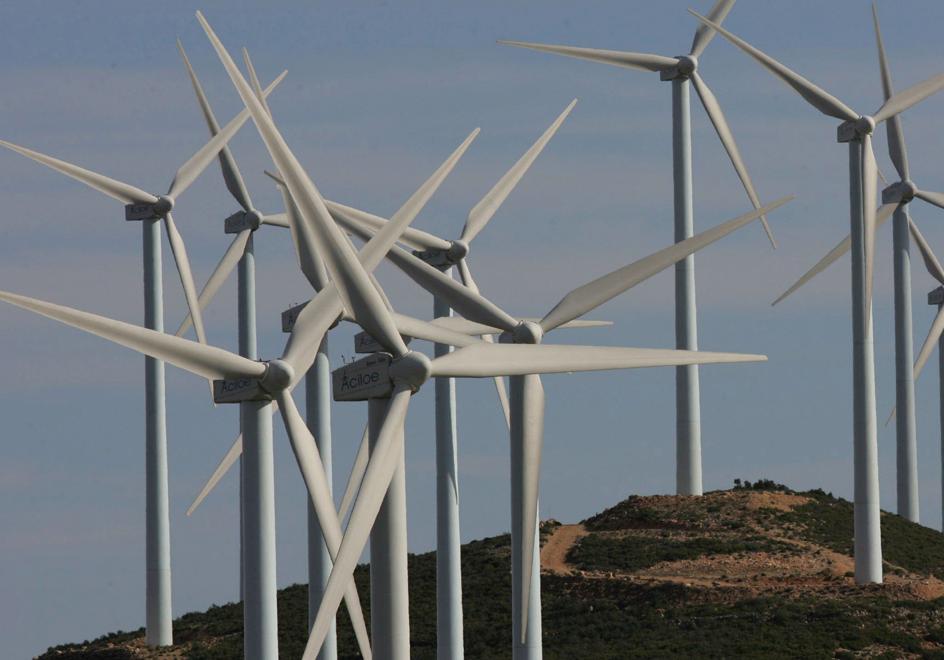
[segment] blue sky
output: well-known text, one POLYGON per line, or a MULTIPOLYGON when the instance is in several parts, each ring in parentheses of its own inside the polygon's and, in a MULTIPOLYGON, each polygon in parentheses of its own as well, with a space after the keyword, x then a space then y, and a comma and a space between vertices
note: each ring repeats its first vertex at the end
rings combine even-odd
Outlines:
MULTIPOLYGON (((320 3, 168 2, 153 5, 19 2, 0 6, 0 136, 161 193, 177 167, 206 141, 206 131, 173 42, 180 35, 222 121, 239 111, 238 99, 192 14, 201 7, 229 49, 247 46, 266 82, 286 67, 290 75, 270 101, 285 136, 326 196, 385 215, 393 212, 474 126, 483 132, 415 225, 449 238, 458 235, 467 212, 574 96, 581 101, 551 144, 474 245, 470 259, 483 292, 517 316, 542 315, 570 288, 670 243, 672 235, 669 86, 646 74, 497 46, 494 39, 512 38, 677 55, 688 51, 695 25, 683 2, 358 3, 356 7, 320 3)), ((722 103, 762 199, 796 193, 799 198, 770 217, 781 248, 772 253, 760 227, 752 224, 697 256, 700 347, 768 354, 769 364, 705 367, 701 369, 705 488, 728 488, 733 478, 769 477, 798 488, 820 487, 850 497, 852 477, 849 267, 845 259, 776 309, 768 303, 848 231, 846 150, 835 142, 835 125, 720 38, 701 57, 701 72, 722 103)), ((10 657, 29 656, 53 644, 141 626, 144 614, 143 394, 140 356, 11 307, 0 311, 6 377, 0 384, 0 411, 5 427, 0 464, 0 636, 10 657)), ((5 213, 0 228, 0 287, 135 322, 141 319, 140 228, 125 223, 118 203, 11 153, 0 153, 0 187, 5 213)), ((541 514, 576 521, 633 493, 670 493, 674 488, 674 377, 671 369, 545 378, 548 400, 541 514)), ((191 519, 183 512, 236 434, 236 409, 209 407, 201 379, 168 368, 168 412, 175 615, 237 597, 238 526, 235 479, 229 477, 191 519)), ((739 3, 726 26, 865 113, 879 107, 880 87, 867 2, 739 3)), ((507 438, 489 381, 459 383, 460 480, 463 540, 504 532, 509 527, 507 438)), ((617 322, 612 329, 561 332, 552 341, 660 347, 673 345, 672 275, 665 272, 593 314, 617 322)), ((914 1, 903 11, 887 2, 880 9, 895 81, 899 90, 944 69, 936 28, 944 19, 940 3, 914 1)), ((258 234, 260 353, 268 357, 282 352, 278 313, 307 296, 286 232, 267 228, 258 234)), ((746 211, 748 203, 700 107, 693 107, 696 227, 705 228, 746 211)), ((226 246, 221 221, 235 209, 214 166, 180 200, 175 215, 201 284, 226 246)), ((407 452, 411 550, 428 551, 435 540, 432 388, 411 405, 407 452)), ((305 580, 305 495, 284 436, 276 431, 279 585, 305 580)), ((939 528, 941 515, 938 391, 932 366, 917 385, 922 520, 939 528)), ((914 179, 924 189, 944 190, 937 157, 944 146, 939 96, 908 112, 904 121, 914 179)), ((877 390, 881 418, 894 398, 889 226, 879 236, 875 312, 877 390)), ((280 197, 262 173, 269 161, 251 125, 232 144, 258 208, 277 211, 280 197)), ((334 408, 336 488, 342 489, 359 437, 366 407, 347 403, 334 408)), ((229 282, 205 315, 211 342, 235 348, 235 288, 229 282)), ((386 265, 378 272, 398 310, 428 316, 432 301, 386 265)), ((883 509, 894 509, 894 428, 879 436, 883 509)), ((932 283, 918 260, 914 266, 915 341, 920 343, 933 315, 924 298, 932 283)), ((166 319, 176 326, 184 302, 165 244, 166 319)), ((916 203, 912 213, 933 246, 944 251, 939 211, 916 203)), ((341 328, 331 339, 333 365, 351 354, 352 328, 341 328)), ((882 129, 875 143, 881 169, 891 173, 882 129)))

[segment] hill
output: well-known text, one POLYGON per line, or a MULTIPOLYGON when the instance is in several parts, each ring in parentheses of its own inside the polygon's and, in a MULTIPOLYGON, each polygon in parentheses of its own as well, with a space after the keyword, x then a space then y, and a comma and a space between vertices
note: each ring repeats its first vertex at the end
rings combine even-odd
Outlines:
MULTIPOLYGON (((768 658, 944 657, 944 535, 883 511, 882 528, 886 584, 858 588, 852 578, 852 504, 822 491, 795 492, 766 480, 754 483, 737 481, 734 490, 710 492, 703 497, 634 496, 580 523, 566 526, 551 520, 542 524, 542 582, 545 658, 761 657, 768 658)), ((510 550, 508 534, 471 542, 463 546, 463 565, 466 655, 470 658, 500 658, 510 656, 510 550)), ((155 653, 143 647, 143 630, 108 635, 94 641, 51 648, 39 658, 63 660, 124 660, 134 658, 241 658, 241 605, 229 604, 182 616, 175 623, 176 646, 155 653)), ((435 555, 429 553, 410 557, 411 633, 414 658, 435 658, 435 555)), ((294 585, 279 592, 280 650, 283 658, 299 658, 304 646, 307 599, 304 585, 294 585)), ((358 658, 349 622, 339 618, 339 642, 343 657, 358 658)), ((368 598, 368 567, 359 566, 356 576, 362 598, 368 598)))

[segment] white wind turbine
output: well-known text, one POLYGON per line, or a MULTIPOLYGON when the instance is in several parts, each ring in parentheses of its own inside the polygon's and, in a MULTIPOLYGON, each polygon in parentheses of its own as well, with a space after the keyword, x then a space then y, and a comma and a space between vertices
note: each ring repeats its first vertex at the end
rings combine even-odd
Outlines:
MULTIPOLYGON (((698 72, 699 58, 714 36, 714 32, 703 25, 696 30, 689 54, 675 57, 651 54, 501 40, 501 44, 523 47, 631 69, 658 73, 661 80, 672 82, 672 130, 675 242, 694 235, 693 220, 690 88, 691 82, 754 208, 760 208, 760 202, 724 114, 714 94, 698 72)), ((676 369, 677 448, 676 471, 677 494, 702 495, 700 403, 698 367, 691 365, 676 369)), ((676 265, 675 296, 676 348, 697 350, 697 318, 694 264, 694 256, 676 265)), ((718 0, 708 15, 720 24, 734 5, 735 0, 718 0)), ((762 215, 761 220, 772 246, 777 247, 766 219, 762 215)))
MULTIPOLYGON (((935 347, 938 347, 939 367, 939 411, 941 442, 942 470, 942 506, 944 506, 944 337, 944 289, 944 269, 915 224, 909 218, 909 229, 922 257, 927 270, 932 277, 941 285, 928 294, 928 304, 937 306, 938 310, 923 344, 913 368, 914 379, 917 380, 935 347)), ((944 521, 941 528, 944 529, 944 521)))
MULTIPOLYGON (((437 482, 436 494, 437 500, 436 589, 437 599, 437 655, 458 660, 464 655, 458 486, 456 396, 454 379, 440 378, 435 381, 435 415, 437 482)), ((472 242, 486 226, 564 122, 576 103, 575 98, 536 141, 469 212, 461 233, 457 239, 449 240, 411 228, 403 232, 400 242, 414 249, 413 255, 452 277, 453 267, 457 268, 462 283, 475 290, 475 285, 467 259, 472 242)), ((377 232, 386 219, 325 199, 326 206, 336 220, 346 226, 368 227, 377 232)), ((368 436, 366 433, 341 505, 342 518, 350 503, 366 467, 368 436)), ((462 330, 453 321, 452 310, 442 298, 433 296, 433 319, 446 319, 453 329, 462 330)), ((494 379, 506 423, 509 419, 508 401, 503 378, 494 379)), ((436 343, 434 350, 437 357, 452 349, 446 345, 436 343)), ((486 334, 482 338, 491 342, 491 336, 486 334)))
POLYGON ((822 113, 841 120, 837 133, 837 141, 849 143, 850 211, 852 264, 853 386, 854 481, 854 536, 855 578, 858 583, 882 582, 882 573, 874 373, 874 355, 872 335, 871 301, 875 230, 877 222, 875 207, 877 169, 871 143, 873 131, 878 124, 890 119, 944 87, 944 73, 890 96, 872 116, 861 115, 827 92, 710 20, 689 11, 704 24, 714 29, 801 95, 805 100, 822 113))
MULTIPOLYGON (((410 398, 430 377, 522 377, 512 402, 512 435, 521 440, 521 470, 528 475, 522 490, 537 510, 536 460, 540 445, 540 424, 533 416, 544 396, 524 383, 539 383, 536 374, 701 363, 760 361, 763 356, 652 349, 539 345, 542 333, 590 310, 634 284, 786 201, 781 201, 734 220, 603 277, 569 294, 539 323, 520 323, 431 266, 432 280, 441 276, 443 286, 433 289, 462 314, 456 303, 475 307, 514 331, 517 345, 472 344, 432 360, 406 346, 380 292, 360 261, 381 236, 393 234, 398 222, 393 219, 368 241, 359 258, 331 217, 322 198, 200 11, 196 14, 248 109, 302 216, 298 238, 323 255, 333 283, 302 310, 282 360, 270 362, 265 370, 281 376, 257 375, 259 387, 277 387, 296 378, 289 366, 300 361, 299 355, 310 355, 330 322, 317 303, 335 292, 344 308, 386 350, 335 371, 335 398, 370 401, 371 457, 303 657, 312 659, 318 650, 373 527, 376 531, 372 544, 372 616, 373 643, 391 658, 409 657, 408 599, 406 581, 405 511, 403 494, 403 426, 410 398), (514 420, 516 398, 526 413, 517 425, 514 420), (386 491, 396 477, 396 491, 389 498, 386 491), (374 523, 382 506, 386 509, 376 529, 374 523), (464 294, 452 295, 457 286, 464 294), (298 334, 303 323, 307 332, 298 334)), ((533 541, 536 513, 524 528, 533 541)), ((280 409, 293 403, 279 394, 280 409)))
MULTIPOLYGON (((724 223, 606 275, 569 293, 542 320, 516 319, 479 294, 477 288, 463 286, 396 245, 386 256, 423 288, 444 300, 468 320, 456 319, 459 323, 443 323, 447 327, 485 334, 503 332, 503 341, 525 345, 539 344, 545 333, 557 328, 578 324, 578 318, 660 271, 786 202, 789 197, 724 223)), ((543 390, 538 376, 515 374, 511 380, 512 392, 510 411, 511 438, 513 625, 515 657, 540 654, 540 617, 539 554, 536 547, 538 476, 543 435, 543 390)), ((335 216, 344 227, 368 239, 374 227, 359 224, 348 217, 335 216)))
MULTIPOLYGON (((889 154, 899 177, 898 181, 886 187, 882 192, 883 205, 876 211, 876 229, 893 216, 893 233, 896 390, 896 403, 889 420, 898 411, 896 426, 897 462, 897 513, 909 520, 919 522, 919 510, 913 362, 913 355, 908 207, 911 201, 917 198, 944 209, 944 194, 918 189, 911 179, 906 147, 900 117, 892 116, 886 124, 889 154)), ((773 302, 774 306, 786 298, 849 251, 851 244, 851 237, 847 236, 773 302)), ((878 21, 877 12, 873 3, 873 15, 884 97, 887 102, 893 95, 891 77, 878 21)))
MULTIPOLYGON (((196 320, 195 327, 199 341, 204 344, 206 340, 189 261, 184 243, 171 214, 176 198, 192 184, 250 116, 244 109, 178 169, 166 195, 154 195, 136 187, 41 153, 1 140, 1 145, 83 183, 124 204, 126 221, 142 221, 143 239, 144 300, 144 325, 154 330, 163 332, 163 297, 159 222, 163 221, 188 305, 196 320)), ((146 493, 146 643, 151 646, 165 646, 173 643, 172 626, 170 544, 167 472, 166 423, 164 364, 159 360, 147 357, 145 363, 146 493)), ((265 90, 268 95, 284 77, 284 73, 265 90)))

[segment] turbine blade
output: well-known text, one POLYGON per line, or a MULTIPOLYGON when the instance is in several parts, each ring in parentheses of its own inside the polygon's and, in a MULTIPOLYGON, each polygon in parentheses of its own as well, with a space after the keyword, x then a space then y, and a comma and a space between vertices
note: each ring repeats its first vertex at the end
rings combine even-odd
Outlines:
MULTIPOLYGON (((343 226, 354 223, 370 228, 370 235, 375 234, 389 221, 381 217, 329 200, 325 200, 326 206, 334 219, 343 226)), ((449 250, 450 242, 431 234, 408 226, 399 238, 400 242, 416 250, 449 250)))
POLYGON ((723 223, 609 273, 573 290, 562 298, 560 302, 546 314, 539 324, 547 332, 596 308, 632 287, 739 228, 789 201, 793 196, 787 196, 766 206, 723 223))
MULTIPOLYGON (((224 145, 218 155, 225 185, 230 193, 245 211, 250 211, 253 207, 252 201, 241 174, 229 149, 228 145, 224 145)), ((195 93, 211 135, 215 137, 220 131, 220 127, 200 82, 179 39, 177 39, 177 46, 189 75, 195 93)))
POLYGON ((873 118, 876 124, 880 123, 908 109, 928 97, 935 94, 944 89, 944 72, 931 77, 904 90, 895 94, 890 98, 874 113, 873 118))
POLYGON ((268 115, 272 116, 271 110, 267 103, 266 98, 262 91, 261 85, 247 48, 243 47, 242 50, 243 59, 249 75, 249 80, 252 86, 253 91, 268 115))
MULTIPOLYGON (((886 127, 889 155, 901 181, 906 181, 910 179, 907 155, 901 124, 900 117, 894 116, 889 119, 886 127)), ((874 29, 876 38, 884 100, 892 98, 893 90, 890 71, 879 23, 876 6, 873 1, 872 9, 874 29)))
POLYGON ((939 309, 929 330, 929 332, 922 346, 914 365, 914 379, 916 382, 924 367, 938 343, 941 336, 944 331, 944 308, 939 309))
POLYGON ((915 192, 915 196, 924 201, 940 208, 944 208, 944 194, 940 193, 921 190, 915 192))
POLYGON ((240 457, 242 453, 242 434, 240 433, 234 442, 189 507, 185 513, 189 517, 195 511, 240 457))
POLYGON ((206 338, 199 301, 195 286, 185 245, 175 224, 172 216, 169 212, 164 218, 166 231, 188 306, 198 341, 202 344, 206 344, 206 338))
POLYGON ((278 213, 276 214, 271 214, 263 216, 262 220, 262 224, 264 224, 286 228, 291 228, 286 213, 278 213))
MULTIPOLYGON (((184 192, 216 157, 222 149, 244 124, 250 116, 249 111, 244 109, 226 125, 186 162, 178 169, 167 193, 168 197, 175 198, 184 192)), ((287 76, 287 71, 283 71, 267 89, 265 94, 269 93, 287 76)))
POLYGON ((208 379, 238 378, 242 377, 261 378, 267 368, 263 363, 247 359, 224 350, 87 312, 8 292, 0 291, 1 300, 100 337, 138 352, 170 363, 180 368, 208 379))
POLYGON ((152 204, 158 201, 157 197, 138 188, 61 160, 0 139, 0 145, 18 153, 74 179, 125 204, 137 203, 142 204, 152 204))
MULTIPOLYGON (((730 159, 751 203, 755 209, 760 208, 761 204, 738 148, 721 108, 714 94, 696 71, 691 76, 691 80, 706 112, 720 139, 724 148, 730 159)), ((760 219, 772 247, 776 249, 777 245, 765 215, 761 215, 760 219)))
POLYGON ((936 257, 914 221, 909 218, 909 228, 913 238, 920 251, 921 255, 929 274, 941 284, 944 285, 944 269, 936 257))
MULTIPOLYGON (((201 291, 199 295, 197 303, 201 311, 205 309, 221 287, 242 257, 252 233, 251 229, 245 229, 236 235, 201 291)), ((180 337, 192 326, 192 317, 189 313, 174 335, 180 337)))
MULTIPOLYGON (((848 235, 831 250, 796 282, 775 300, 771 305, 776 305, 800 288, 807 282, 829 266, 850 250, 851 246, 851 237, 848 235)), ((876 228, 884 224, 891 216, 898 203, 888 203, 879 208, 876 213, 876 228)))
POLYGON ((523 417, 514 421, 522 427, 512 430, 511 438, 520 437, 523 445, 519 450, 521 454, 520 479, 522 491, 519 501, 520 509, 517 513, 522 525, 519 553, 519 564, 517 568, 520 573, 522 585, 520 606, 522 614, 521 623, 521 643, 526 642, 528 613, 532 583, 532 569, 535 552, 541 551, 537 539, 539 482, 540 469, 543 441, 545 395, 540 376, 536 375, 523 376, 521 409, 523 417))
POLYGON ((391 398, 385 419, 370 457, 367 468, 344 535, 303 655, 304 660, 313 660, 322 645, 340 601, 342 590, 351 581, 354 570, 369 537, 373 525, 394 474, 402 459, 404 444, 404 423, 411 393, 408 387, 397 386, 391 398))
MULTIPOLYGON (((716 33, 709 27, 702 24, 696 30, 692 46, 689 54, 696 57, 700 56, 703 51, 714 37, 716 33)), ((721 24, 735 3, 735 0, 718 0, 708 15, 708 19, 718 24, 721 24)))
MULTIPOLYGON (((303 478, 329 553, 333 560, 337 555, 343 536, 337 512, 334 508, 334 504, 323 463, 314 438, 298 411, 290 391, 282 390, 277 398, 284 423, 297 464, 303 478)), ((371 657, 370 642, 364 617, 352 574, 344 590, 344 598, 363 657, 371 657)))
POLYGON ((479 339, 471 335, 455 331, 437 324, 394 312, 394 319, 399 332, 404 335, 431 342, 460 347, 480 343, 479 339))
POLYGON ((318 348, 328 330, 338 319, 343 310, 334 282, 330 284, 315 295, 304 307, 298 317, 284 349, 282 359, 292 365, 295 373, 295 384, 301 379, 314 362, 318 348))
POLYGON ((483 343, 457 349, 432 361, 432 375, 436 377, 467 377, 471 378, 552 373, 560 373, 700 364, 766 361, 766 356, 746 354, 660 349, 540 344, 487 344, 483 343))
MULTIPOLYGON (((226 50, 202 14, 197 11, 197 17, 253 119, 274 163, 283 177, 304 221, 299 229, 299 236, 311 241, 312 246, 321 254, 344 306, 370 334, 395 355, 404 355, 407 349, 396 329, 377 291, 371 283, 352 248, 345 242, 341 231, 328 212, 316 186, 308 176, 226 50)), ((396 240, 401 228, 392 221, 386 233, 382 230, 378 235, 383 240, 396 240)))
POLYGON ((297 228, 302 226, 303 221, 293 198, 284 183, 277 181, 277 186, 282 196, 284 207, 286 211, 285 216, 287 220, 296 254, 296 258, 301 270, 315 291, 320 291, 328 285, 329 279, 328 273, 323 259, 314 247, 310 241, 302 240, 297 228))
POLYGON ((470 211, 460 237, 462 241, 470 242, 482 231, 531 166, 560 127, 577 103, 577 99, 574 99, 526 152, 470 211))
POLYGON ((774 75, 791 87, 814 107, 824 114, 843 120, 856 120, 860 115, 821 88, 725 29, 718 24, 709 20, 693 11, 688 11, 705 25, 711 27, 733 44, 756 60, 774 75))
POLYGON ((342 522, 348 514, 356 496, 360 488, 367 465, 369 457, 369 428, 365 425, 361 440, 345 489, 339 508, 338 518, 342 522))
MULTIPOLYGON (((429 322, 432 326, 437 326, 466 335, 484 337, 501 333, 502 329, 484 324, 471 321, 460 316, 438 317, 429 322)), ((612 321, 576 319, 557 327, 561 329, 609 327, 613 325, 612 321)), ((533 322, 538 323, 542 319, 534 317, 523 317, 521 321, 533 322)))
POLYGON ((509 40, 498 40, 498 44, 520 47, 538 51, 546 52, 633 69, 655 72, 667 70, 677 65, 677 58, 644 53, 627 52, 560 45, 555 45, 509 40))

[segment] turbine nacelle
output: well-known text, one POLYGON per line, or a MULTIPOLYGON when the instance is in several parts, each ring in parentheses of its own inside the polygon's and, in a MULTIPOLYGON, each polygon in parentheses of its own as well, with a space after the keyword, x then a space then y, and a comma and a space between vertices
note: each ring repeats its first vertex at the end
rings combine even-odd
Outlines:
POLYGON ((165 217, 170 213, 174 206, 175 201, 173 197, 163 195, 158 197, 156 202, 150 203, 133 203, 125 205, 125 211, 126 221, 158 220, 165 217))
POLYGON ((263 223, 263 215, 253 208, 251 211, 239 211, 226 218, 224 222, 224 232, 228 234, 236 234, 248 229, 255 232, 263 223))
POLYGON ((856 119, 846 121, 839 125, 837 132, 837 141, 841 143, 845 143, 858 140, 867 135, 872 135, 876 126, 875 118, 867 115, 863 115, 856 119))

